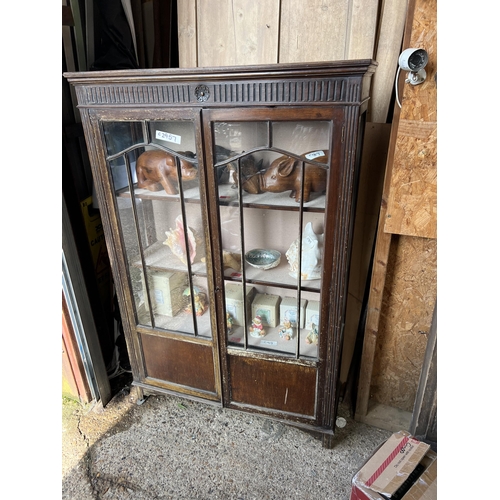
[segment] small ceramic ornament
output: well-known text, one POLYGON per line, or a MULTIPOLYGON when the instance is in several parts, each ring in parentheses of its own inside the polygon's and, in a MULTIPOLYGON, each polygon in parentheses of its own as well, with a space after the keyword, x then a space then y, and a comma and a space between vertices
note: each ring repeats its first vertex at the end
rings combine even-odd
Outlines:
POLYGON ((258 338, 262 337, 266 335, 262 322, 262 319, 260 315, 258 315, 253 318, 252 324, 250 328, 250 335, 253 337, 258 338))
MULTIPOLYGON (((253 181, 249 183, 248 182, 251 178, 257 175, 262 166, 263 160, 257 161, 252 155, 248 156, 242 157, 240 165, 241 171, 242 186, 248 193, 257 194, 260 192, 257 184, 253 185, 253 181)), ((227 168, 229 173, 229 182, 234 190, 238 187, 239 180, 238 179, 237 162, 233 162, 228 164, 227 168)))
POLYGON ((290 341, 293 337, 293 329, 290 320, 286 319, 282 321, 284 322, 283 323, 279 330, 279 336, 285 340, 290 341))
POLYGON ((186 249, 186 242, 184 234, 184 225, 180 214, 175 221, 176 225, 175 229, 171 229, 165 232, 167 238, 163 243, 171 249, 173 254, 177 256, 183 263, 187 265, 187 256, 189 252, 191 265, 193 264, 197 253, 198 240, 193 230, 189 227, 187 228, 188 244, 188 252, 186 249))
MULTIPOLYGON (((302 239, 302 245, 301 268, 300 276, 302 281, 321 279, 321 272, 323 239, 324 235, 317 235, 313 230, 311 221, 304 228, 302 239)), ((299 239, 297 239, 290 246, 286 253, 290 269, 290 276, 298 279, 299 257, 299 239)))
POLYGON ((306 344, 313 344, 317 345, 318 343, 319 334, 318 332, 318 328, 316 324, 312 323, 312 326, 311 330, 307 336, 305 340, 306 344))
POLYGON ((232 269, 238 272, 242 271, 241 270, 241 255, 239 254, 224 250, 222 251, 223 257, 223 265, 224 269, 232 269))
POLYGON ((232 315, 228 312, 226 312, 226 319, 227 331, 228 335, 232 333, 233 322, 234 322, 232 315))
MULTIPOLYGON (((195 312, 196 316, 201 316, 207 311, 208 307, 208 301, 207 294, 199 289, 198 287, 194 286, 193 287, 194 300, 195 312)), ((188 304, 185 309, 185 312, 191 313, 192 307, 191 300, 189 300, 188 304)), ((190 288, 186 288, 183 293, 184 296, 190 296, 191 292, 190 288)))

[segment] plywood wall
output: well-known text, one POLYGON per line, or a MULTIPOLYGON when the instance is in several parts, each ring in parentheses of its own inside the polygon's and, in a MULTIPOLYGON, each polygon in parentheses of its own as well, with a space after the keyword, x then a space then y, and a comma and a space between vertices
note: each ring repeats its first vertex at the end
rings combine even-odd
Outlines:
POLYGON ((379 123, 387 122, 405 21, 407 2, 400 0, 265 0, 257 2, 250 0, 184 0, 178 3, 179 67, 203 67, 358 59, 375 59, 380 64, 373 80, 373 94, 368 113, 369 121, 379 123))
POLYGON ((418 387, 419 377, 421 371, 436 299, 437 287, 436 261, 437 257, 437 243, 435 239, 401 236, 393 236, 391 244, 379 328, 377 347, 375 354, 371 386, 371 395, 374 402, 412 412, 418 387))
POLYGON ((373 268, 371 279, 355 418, 368 423, 374 422, 377 405, 408 413, 408 426, 416 397, 418 384, 437 294, 437 244, 436 231, 437 207, 436 192, 437 166, 436 153, 437 147, 436 124, 437 93, 435 76, 437 72, 436 28, 437 0, 411 0, 410 11, 403 48, 412 47, 425 49, 429 54, 428 79, 424 84, 413 86, 404 83, 407 74, 402 74, 400 83, 401 109, 396 108, 390 141, 373 268))
MULTIPOLYGON (((392 175, 385 226, 385 232, 432 238, 437 238, 437 18, 437 11, 431 7, 435 2, 430 0, 426 2, 417 2, 414 15, 418 18, 418 27, 413 30, 409 47, 425 48, 429 57, 429 62, 426 67, 427 80, 419 86, 405 85, 398 131, 398 138, 392 171, 392 175)), ((401 78, 407 78, 405 73, 401 78)))

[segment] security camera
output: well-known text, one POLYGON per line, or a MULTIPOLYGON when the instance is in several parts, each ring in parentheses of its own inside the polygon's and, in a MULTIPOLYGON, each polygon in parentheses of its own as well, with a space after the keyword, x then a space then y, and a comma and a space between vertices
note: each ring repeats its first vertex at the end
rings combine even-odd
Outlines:
POLYGON ((428 54, 424 49, 408 48, 401 53, 399 57, 399 65, 401 69, 409 72, 408 77, 405 81, 413 85, 417 85, 424 82, 426 78, 426 73, 424 69, 428 62, 428 54))

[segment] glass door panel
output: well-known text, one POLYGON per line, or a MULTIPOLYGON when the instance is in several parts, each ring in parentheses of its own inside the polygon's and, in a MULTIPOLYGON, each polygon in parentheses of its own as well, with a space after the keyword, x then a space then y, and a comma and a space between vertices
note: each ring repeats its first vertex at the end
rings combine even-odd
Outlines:
POLYGON ((325 220, 326 190, 329 172, 331 121, 295 121, 285 122, 260 121, 256 122, 214 122, 215 179, 218 183, 218 207, 224 267, 226 331, 229 346, 314 360, 318 358, 318 347, 321 328, 320 317, 323 241, 325 220))
POLYGON ((108 169, 110 169, 119 223, 121 227, 134 303, 134 310, 137 324, 167 331, 210 338, 212 334, 211 329, 203 216, 200 201, 200 184, 196 152, 194 123, 190 121, 154 121, 144 120, 133 122, 102 122, 106 144, 108 169))

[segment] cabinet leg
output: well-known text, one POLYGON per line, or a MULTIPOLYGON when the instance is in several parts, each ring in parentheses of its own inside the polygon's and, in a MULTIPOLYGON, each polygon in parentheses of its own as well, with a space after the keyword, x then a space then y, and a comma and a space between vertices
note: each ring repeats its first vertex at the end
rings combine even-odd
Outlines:
POLYGON ((135 397, 136 403, 137 405, 141 405, 145 402, 147 398, 144 393, 143 389, 140 387, 134 386, 135 397))
POLYGON ((335 436, 331 434, 323 434, 322 441, 323 448, 328 449, 333 449, 335 436))

